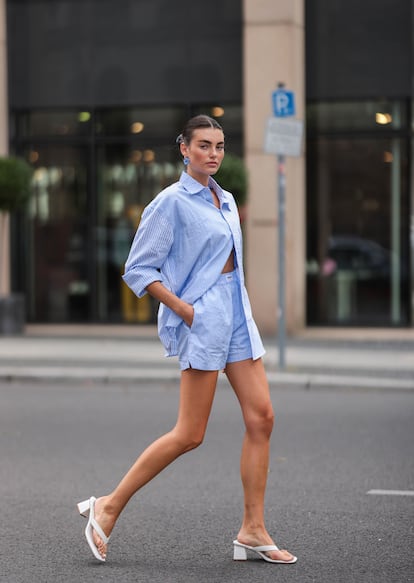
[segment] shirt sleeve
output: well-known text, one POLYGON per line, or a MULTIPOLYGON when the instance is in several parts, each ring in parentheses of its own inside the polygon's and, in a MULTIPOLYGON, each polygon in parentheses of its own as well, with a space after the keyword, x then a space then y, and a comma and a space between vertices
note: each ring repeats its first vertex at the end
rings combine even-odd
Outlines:
POLYGON ((173 241, 173 229, 171 225, 159 211, 155 208, 147 207, 144 212, 139 226, 133 241, 125 266, 125 272, 122 278, 125 282, 138 297, 144 296, 146 292, 146 287, 155 281, 164 281, 160 270, 171 248, 173 241))

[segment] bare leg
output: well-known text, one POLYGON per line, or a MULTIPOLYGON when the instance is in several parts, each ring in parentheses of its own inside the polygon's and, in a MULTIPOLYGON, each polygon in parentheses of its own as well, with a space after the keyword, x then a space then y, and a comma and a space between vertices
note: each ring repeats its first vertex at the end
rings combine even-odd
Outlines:
MULTIPOLYGON (((241 542, 251 546, 268 545, 275 544, 265 528, 264 513, 264 502, 269 463, 269 456, 270 440, 274 418, 267 380, 262 360, 255 360, 250 359, 226 365, 225 371, 240 403, 246 428, 241 457, 241 476, 244 492, 244 513, 242 525, 237 538, 241 542)), ((269 558, 289 561, 293 556, 287 550, 268 552, 269 558)))
MULTIPOLYGON (((195 448, 202 443, 213 402, 218 375, 217 371, 201 371, 193 369, 188 369, 182 372, 180 390, 180 402, 177 423, 172 430, 158 439, 145 449, 115 489, 109 495, 98 498, 95 505, 95 518, 108 537, 123 509, 133 495, 179 456, 195 448)), ((101 556, 106 556, 106 546, 95 532, 94 539, 101 556)))

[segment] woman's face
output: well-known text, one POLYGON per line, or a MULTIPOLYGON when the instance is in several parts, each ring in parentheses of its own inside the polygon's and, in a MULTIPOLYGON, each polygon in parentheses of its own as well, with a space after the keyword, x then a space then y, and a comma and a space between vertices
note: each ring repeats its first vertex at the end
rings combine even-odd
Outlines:
POLYGON ((181 144, 181 153, 189 158, 189 163, 187 167, 187 172, 196 179, 202 182, 208 181, 208 176, 213 175, 218 171, 224 156, 224 135, 221 129, 213 128, 200 128, 193 131, 192 139, 189 145, 181 144))

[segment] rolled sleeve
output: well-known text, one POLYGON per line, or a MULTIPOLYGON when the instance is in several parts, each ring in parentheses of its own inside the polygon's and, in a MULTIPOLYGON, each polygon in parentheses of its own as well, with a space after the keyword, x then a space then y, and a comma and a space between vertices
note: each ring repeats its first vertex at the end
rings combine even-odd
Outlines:
POLYGON ((148 207, 144 212, 129 253, 125 266, 125 272, 122 278, 125 282, 138 297, 145 296, 147 286, 156 281, 164 281, 160 270, 168 254, 173 242, 173 231, 172 227, 162 214, 156 209, 148 207))

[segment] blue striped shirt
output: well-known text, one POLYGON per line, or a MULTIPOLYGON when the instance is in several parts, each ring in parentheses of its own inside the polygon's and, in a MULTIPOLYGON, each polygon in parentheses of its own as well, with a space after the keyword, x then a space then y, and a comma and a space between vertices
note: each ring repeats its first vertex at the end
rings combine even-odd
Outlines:
MULTIPOLYGON (((145 208, 127 259, 123 279, 139 298, 146 293, 146 287, 155 281, 161 281, 164 286, 187 303, 192 304, 216 283, 233 248, 235 252, 235 264, 238 271, 243 305, 252 344, 253 359, 263 355, 263 345, 256 340, 257 334, 253 333, 255 326, 252 316, 250 304, 244 282, 242 247, 242 237, 237 206, 231 193, 224 191, 210 176, 209 186, 205 187, 183 171, 179 181, 171 185, 158 194, 145 208), (210 190, 210 186, 216 192, 221 208, 214 206, 210 190)), ((182 321, 180 317, 165 305, 160 304, 158 315, 158 329, 160 338, 166 350, 167 357, 177 355, 175 329, 182 321)))

